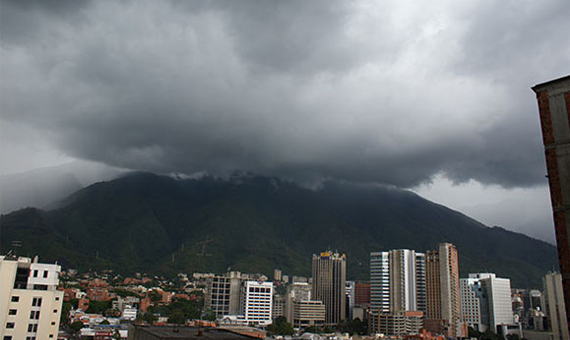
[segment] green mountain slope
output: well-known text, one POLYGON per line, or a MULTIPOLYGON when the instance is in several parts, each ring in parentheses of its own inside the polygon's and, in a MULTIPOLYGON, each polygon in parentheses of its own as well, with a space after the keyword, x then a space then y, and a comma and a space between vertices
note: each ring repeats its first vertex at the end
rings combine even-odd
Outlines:
POLYGON ((0 221, 2 249, 6 250, 13 239, 23 241, 22 253, 31 255, 38 254, 46 261, 57 260, 64 265, 81 269, 111 267, 124 272, 144 271, 160 273, 189 272, 223 272, 229 268, 246 272, 272 273, 273 268, 280 268, 287 274, 309 275, 311 255, 329 248, 347 254, 348 278, 353 279, 368 279, 369 252, 402 248, 424 251, 434 249, 441 242, 450 242, 456 245, 459 252, 461 273, 488 271, 512 279, 514 287, 540 287, 540 277, 557 266, 556 251, 552 245, 496 227, 489 228, 464 215, 426 200, 410 192, 386 187, 366 187, 328 182, 322 189, 313 191, 273 178, 250 176, 237 176, 229 180, 206 178, 195 180, 181 180, 145 173, 137 173, 113 181, 98 183, 82 190, 67 198, 59 209, 48 211, 26 209, 3 216, 0 221))

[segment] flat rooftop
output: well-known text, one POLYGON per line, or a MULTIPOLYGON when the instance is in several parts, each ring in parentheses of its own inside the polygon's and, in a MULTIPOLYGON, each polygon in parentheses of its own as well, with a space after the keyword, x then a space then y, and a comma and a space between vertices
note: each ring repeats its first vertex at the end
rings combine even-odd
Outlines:
POLYGON ((134 328, 134 340, 143 339, 178 340, 185 339, 208 340, 206 339, 217 340, 223 340, 227 339, 230 340, 259 339, 257 338, 251 337, 234 333, 230 331, 222 329, 210 328, 202 328, 202 329, 194 327, 178 326, 142 326, 136 325, 134 328), (198 334, 201 329, 202 333, 198 334))

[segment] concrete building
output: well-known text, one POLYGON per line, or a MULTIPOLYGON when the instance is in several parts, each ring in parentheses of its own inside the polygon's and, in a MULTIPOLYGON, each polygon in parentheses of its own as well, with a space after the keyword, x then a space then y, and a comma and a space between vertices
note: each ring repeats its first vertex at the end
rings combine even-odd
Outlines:
POLYGON ((251 324, 265 326, 272 323, 272 311, 273 289, 273 282, 265 282, 261 281, 245 281, 242 286, 242 292, 240 301, 241 313, 246 323, 251 324))
POLYGON ((565 305, 564 300, 562 284, 562 275, 558 273, 548 273, 543 277, 544 295, 544 300, 545 310, 547 314, 549 327, 552 331, 554 340, 566 340, 570 339, 569 331, 567 322, 565 305))
POLYGON ((273 320, 281 316, 285 316, 286 296, 276 294, 276 295, 273 296, 272 311, 272 316, 273 320))
POLYGON ((210 309, 219 317, 226 315, 236 315, 240 313, 240 298, 242 281, 241 272, 232 271, 224 275, 218 275, 210 277, 207 277, 207 281, 205 299, 205 308, 206 310, 210 309))
POLYGON ((403 311, 418 311, 425 312, 426 304, 425 275, 425 254, 402 248, 401 250, 392 250, 388 252, 375 252, 371 253, 370 274, 370 300, 369 329, 373 332, 379 332, 378 316, 381 314, 388 314, 403 311))
MULTIPOLYGON (((570 76, 561 78, 537 85, 532 88, 536 94, 540 117, 550 191, 558 253, 559 264, 562 280, 566 310, 566 318, 570 316, 570 259, 570 140, 570 76)), ((566 321, 569 326, 570 322, 566 321)))
POLYGON ((386 335, 399 337, 407 335, 416 334, 423 328, 423 324, 422 320, 423 316, 423 312, 419 311, 399 311, 391 313, 380 313, 378 320, 378 333, 386 335))
POLYGON ((0 340, 16 340, 57 339, 64 292, 57 290, 61 268, 58 264, 39 264, 36 256, 33 261, 29 258, 8 255, 0 257, 0 340))
POLYGON ((468 326, 478 331, 484 332, 487 327, 482 325, 481 314, 481 308, 482 290, 479 279, 475 278, 460 278, 461 313, 468 326))
POLYGON ((312 286, 305 282, 297 282, 288 286, 286 298, 284 315, 289 323, 293 323, 293 319, 294 303, 298 301, 307 301, 312 300, 311 289, 312 291, 312 286))
POLYGON ((459 275, 458 256, 457 251, 454 245, 447 243, 440 243, 437 251, 428 251, 426 255, 426 304, 425 327, 428 331, 438 334, 443 334, 447 337, 455 338, 467 336, 467 326, 461 319, 461 305, 459 281, 459 275))
POLYGON ((328 252, 323 252, 318 255, 313 254, 312 265, 312 293, 315 299, 324 303, 326 310, 326 316, 325 323, 328 325, 335 325, 346 319, 346 303, 345 292, 346 270, 346 255, 336 253, 328 252))
POLYGON ((324 304, 320 301, 301 300, 299 301, 295 301, 293 305, 293 312, 292 323, 293 327, 298 328, 303 328, 311 326, 320 326, 324 325, 325 321, 326 309, 324 304))
POLYGON ((462 279, 461 289, 462 305, 463 314, 473 316, 468 322, 470 326, 480 331, 484 331, 489 328, 496 333, 502 329, 506 329, 514 325, 514 321, 512 308, 510 280, 505 278, 497 278, 495 274, 489 273, 480 273, 476 274, 469 274, 469 280, 462 279), (477 326, 477 308, 479 311, 479 318, 480 322, 477 326))

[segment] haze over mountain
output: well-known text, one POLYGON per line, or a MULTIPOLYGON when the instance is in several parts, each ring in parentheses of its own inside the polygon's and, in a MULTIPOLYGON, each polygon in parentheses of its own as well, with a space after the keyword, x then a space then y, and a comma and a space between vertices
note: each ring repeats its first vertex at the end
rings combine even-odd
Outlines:
POLYGON ((27 207, 47 208, 52 204, 59 201, 78 190, 86 186, 102 180, 109 180, 115 178, 126 171, 92 162, 82 161, 73 161, 61 165, 41 168, 26 172, 4 175, 0 176, 0 213, 8 213, 15 210, 27 207))
POLYGON ((456 245, 459 252, 461 273, 490 271, 513 280, 513 287, 540 287, 540 277, 557 266, 556 252, 553 245, 496 227, 490 228, 462 214, 426 200, 411 192, 387 186, 353 185, 343 182, 327 181, 319 190, 310 190, 277 178, 240 174, 224 180, 207 176, 197 179, 184 179, 137 172, 112 181, 97 183, 75 193, 64 200, 57 209, 46 211, 27 209, 1 216, 2 250, 6 249, 14 239, 23 241, 22 254, 38 254, 46 261, 57 260, 65 266, 81 268, 114 268, 123 272, 143 271, 165 273, 205 271, 222 273, 230 267, 237 270, 270 274, 275 267, 289 274, 309 275, 311 254, 330 249, 346 253, 348 260, 348 278, 353 279, 368 279, 369 252, 401 248, 423 251, 435 249, 439 242, 450 242, 456 245))

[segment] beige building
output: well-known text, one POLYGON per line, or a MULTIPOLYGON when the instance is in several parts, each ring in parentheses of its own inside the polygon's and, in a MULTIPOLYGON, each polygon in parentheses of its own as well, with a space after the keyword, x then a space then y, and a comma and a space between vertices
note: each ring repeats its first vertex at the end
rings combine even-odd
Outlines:
POLYGON ((330 252, 324 252, 319 255, 313 255, 312 266, 312 286, 313 298, 324 303, 326 310, 326 316, 325 323, 329 325, 335 325, 346 319, 346 302, 345 293, 346 271, 346 256, 330 252))
POLYGON ((239 271, 231 271, 224 275, 214 276, 208 278, 205 297, 205 309, 213 311, 217 317, 228 315, 236 315, 240 313, 240 302, 241 286, 244 279, 239 271))
POLYGON ((562 275, 558 273, 547 273, 543 279, 544 291, 544 296, 543 294, 545 310, 547 314, 551 331, 552 331, 554 340, 567 340, 570 338, 566 315, 565 303, 564 300, 562 282, 562 275))
POLYGON ((423 319, 423 312, 419 311, 397 311, 390 313, 381 313, 378 317, 378 333, 386 335, 400 337, 400 336, 417 334, 423 326, 422 317, 423 319))
POLYGON ((24 340, 57 339, 63 298, 63 291, 57 290, 61 268, 59 265, 37 263, 37 256, 33 261, 29 258, 10 256, 0 256, 0 340, 24 340))
POLYGON ((428 251, 426 254, 426 309, 425 328, 430 332, 442 334, 454 338, 467 336, 466 324, 461 321, 461 302, 459 278, 458 253, 454 245, 447 243, 440 243, 437 251, 428 251))
POLYGON ((312 326, 319 326, 324 324, 325 320, 325 305, 320 301, 302 300, 300 301, 295 301, 293 304, 293 319, 292 323, 295 328, 302 328, 312 326))

